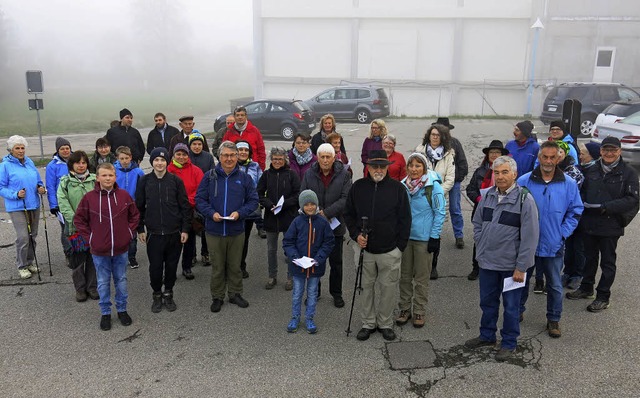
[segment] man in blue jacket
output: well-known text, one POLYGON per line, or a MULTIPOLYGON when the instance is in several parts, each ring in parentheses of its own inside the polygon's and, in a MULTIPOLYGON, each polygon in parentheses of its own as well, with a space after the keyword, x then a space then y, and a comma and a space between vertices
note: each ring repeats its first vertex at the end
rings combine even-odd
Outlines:
POLYGON ((241 264, 244 241, 244 220, 256 210, 259 204, 258 197, 252 178, 240 170, 238 166, 238 151, 236 145, 228 140, 220 144, 219 153, 220 162, 216 167, 205 174, 196 194, 196 208, 204 217, 207 243, 210 250, 214 253, 210 288, 213 302, 210 308, 212 312, 219 312, 224 301, 225 294, 228 290, 229 302, 237 305, 242 308, 246 308, 249 304, 241 295, 243 290, 241 264))
MULTIPOLYGON (((547 281, 547 328, 549 336, 556 338, 562 336, 559 324, 562 310, 563 289, 561 279, 561 273, 563 265, 565 239, 571 236, 577 226, 583 210, 583 205, 577 185, 574 180, 563 173, 557 166, 559 159, 559 145, 553 141, 547 141, 541 145, 538 157, 540 165, 531 172, 522 176, 517 180, 520 186, 527 187, 533 196, 537 205, 539 213, 544 216, 540 218, 540 235, 535 257, 535 266, 542 269, 547 281)), ((527 272, 525 289, 522 293, 520 310, 521 318, 524 312, 529 290, 529 281, 535 267, 531 267, 527 272)))
POLYGON ((531 135, 534 127, 533 123, 528 120, 516 123, 513 133, 515 139, 506 143, 505 147, 517 163, 518 177, 519 177, 533 170, 536 159, 538 155, 539 145, 536 139, 531 135))

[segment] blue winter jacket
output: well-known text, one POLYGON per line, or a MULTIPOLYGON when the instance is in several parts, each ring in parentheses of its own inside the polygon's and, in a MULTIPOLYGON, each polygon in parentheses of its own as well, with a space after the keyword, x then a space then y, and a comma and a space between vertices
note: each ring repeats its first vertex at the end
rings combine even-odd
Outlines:
POLYGON ((402 180, 402 185, 406 188, 409 198, 412 216, 410 239, 418 241, 427 241, 431 238, 439 239, 446 214, 446 201, 444 195, 444 191, 441 186, 441 180, 439 175, 435 171, 429 170, 422 178, 427 179, 426 184, 412 196, 406 184, 407 177, 402 180), (431 196, 431 206, 426 196, 426 186, 433 186, 431 196))
POLYGON ((57 191, 60 181, 63 176, 68 175, 68 167, 66 162, 60 158, 58 154, 56 153, 46 167, 45 177, 46 181, 47 197, 50 209, 57 208, 59 207, 57 201, 57 191))
POLYGON ((218 236, 235 236, 244 232, 244 220, 255 211, 259 204, 256 190, 252 178, 241 171, 238 166, 227 175, 219 163, 215 168, 205 174, 198 188, 195 199, 197 210, 205 217, 205 228, 207 233, 218 236), (228 216, 236 210, 240 217, 237 221, 225 220, 218 222, 213 222, 213 216, 216 212, 223 216, 228 216))
POLYGON ((132 198, 136 199, 136 190, 137 184, 140 178, 145 174, 143 170, 139 168, 138 164, 132 160, 128 168, 124 168, 118 160, 114 164, 116 171, 116 180, 118 187, 127 191, 132 198))
POLYGON ((0 194, 5 200, 5 208, 6 212, 24 211, 26 205, 26 210, 34 210, 40 207, 40 202, 37 190, 38 186, 44 186, 39 173, 31 159, 25 156, 24 164, 10 154, 5 156, 0 164, 0 194), (26 189, 26 195, 24 199, 18 199, 17 193, 24 188, 26 189))
POLYGON ((571 236, 577 226, 584 208, 576 182, 557 168, 551 181, 546 184, 542 178, 540 168, 538 167, 531 172, 524 175, 518 179, 518 184, 523 187, 527 187, 534 198, 538 209, 540 224, 540 232, 538 245, 535 254, 539 257, 555 257, 559 255, 559 251, 563 248, 565 239, 571 236))
POLYGON ((335 242, 334 235, 329 223, 324 217, 317 214, 312 216, 300 213, 293 221, 284 235, 283 240, 283 249, 289 261, 288 270, 290 275, 297 277, 320 277, 324 275, 326 267, 326 261, 333 249, 335 242), (291 261, 304 256, 310 257, 316 260, 317 264, 307 269, 297 266, 291 261))
POLYGON ((536 139, 530 136, 522 147, 518 145, 516 141, 512 140, 506 143, 505 147, 516 162, 517 166, 518 178, 534 169, 540 147, 536 139))

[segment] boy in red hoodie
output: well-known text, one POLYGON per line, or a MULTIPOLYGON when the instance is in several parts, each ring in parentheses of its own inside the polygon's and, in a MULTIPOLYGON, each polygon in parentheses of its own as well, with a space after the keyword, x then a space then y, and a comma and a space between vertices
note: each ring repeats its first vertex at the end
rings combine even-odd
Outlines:
POLYGON ((73 222, 78 232, 89 244, 97 275, 98 291, 100 298, 99 303, 102 315, 100 324, 101 330, 111 330, 111 298, 110 285, 112 275, 115 288, 115 301, 118 317, 123 326, 131 326, 132 320, 127 311, 127 285, 126 270, 129 244, 133 237, 139 221, 139 213, 134 201, 128 193, 117 186, 115 168, 111 163, 101 163, 97 169, 96 185, 93 191, 88 192, 79 203, 73 222))

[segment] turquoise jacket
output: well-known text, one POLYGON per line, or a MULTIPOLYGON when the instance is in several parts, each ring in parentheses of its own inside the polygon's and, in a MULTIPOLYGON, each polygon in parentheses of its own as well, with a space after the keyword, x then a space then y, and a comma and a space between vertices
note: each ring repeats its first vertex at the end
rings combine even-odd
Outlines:
POLYGON ((427 241, 431 238, 439 239, 446 214, 446 201, 444 195, 444 191, 441 186, 441 179, 435 171, 429 170, 423 177, 427 179, 426 183, 422 188, 412 195, 409 190, 406 184, 407 177, 401 181, 406 190, 409 197, 412 219, 410 235, 410 240, 423 241, 427 241), (427 199, 426 194, 427 186, 432 186, 431 201, 427 199))
POLYGON ((5 156, 0 164, 0 194, 5 200, 5 208, 6 212, 24 211, 25 206, 27 210, 34 210, 40 207, 40 201, 37 190, 38 186, 44 186, 39 173, 33 162, 30 158, 25 157, 24 164, 10 154, 5 156), (17 194, 22 188, 26 188, 26 195, 24 199, 18 199, 17 194))

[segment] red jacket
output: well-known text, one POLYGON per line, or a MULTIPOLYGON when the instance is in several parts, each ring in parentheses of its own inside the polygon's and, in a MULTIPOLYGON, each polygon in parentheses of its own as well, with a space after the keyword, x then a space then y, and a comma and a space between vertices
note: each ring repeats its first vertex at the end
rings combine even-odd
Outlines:
POLYGON ((247 120, 247 125, 245 130, 241 134, 235 129, 235 125, 230 126, 223 137, 223 141, 230 141, 235 143, 240 140, 244 140, 248 142, 252 150, 252 159, 259 164, 260 168, 264 171, 266 166, 266 153, 263 138, 260 132, 251 122, 247 120))
POLYGON ((76 211, 73 221, 79 234, 89 243, 92 254, 99 256, 115 256, 127 252, 129 248, 129 244, 134 237, 134 232, 139 224, 139 213, 134 201, 126 190, 118 188, 116 183, 111 191, 101 190, 98 182, 96 182, 95 188, 84 196, 81 200, 76 211))
POLYGON ((167 168, 168 172, 175 175, 181 179, 184 184, 190 206, 195 207, 195 196, 199 185, 204 175, 204 174, 200 168, 194 165, 189 160, 179 169, 172 161, 167 168))

